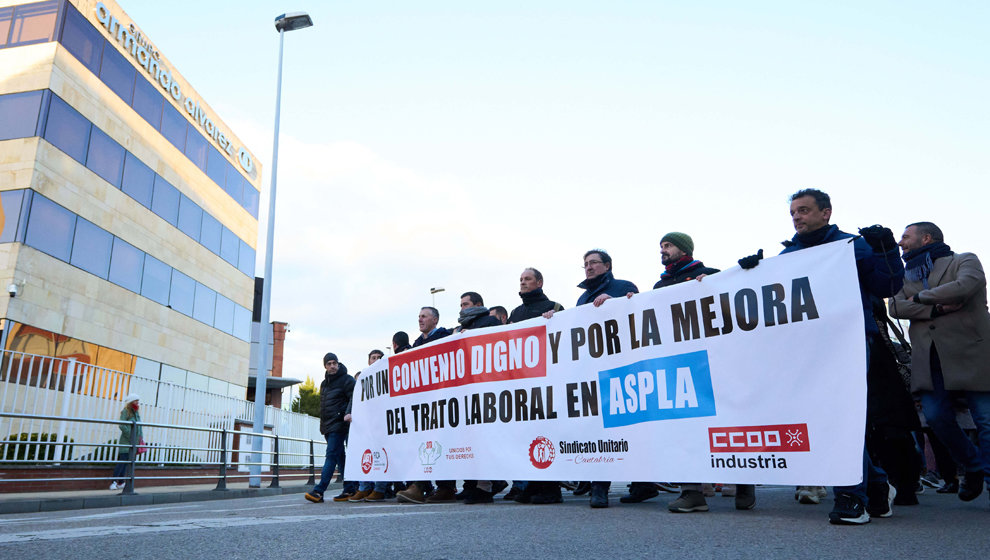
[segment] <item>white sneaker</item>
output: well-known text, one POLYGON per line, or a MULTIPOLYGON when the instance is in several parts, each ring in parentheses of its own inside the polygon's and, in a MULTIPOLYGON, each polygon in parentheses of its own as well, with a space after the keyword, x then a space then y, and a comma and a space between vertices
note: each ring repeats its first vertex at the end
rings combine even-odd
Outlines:
POLYGON ((113 481, 109 487, 110 491, 119 489, 119 487, 116 481, 113 481))

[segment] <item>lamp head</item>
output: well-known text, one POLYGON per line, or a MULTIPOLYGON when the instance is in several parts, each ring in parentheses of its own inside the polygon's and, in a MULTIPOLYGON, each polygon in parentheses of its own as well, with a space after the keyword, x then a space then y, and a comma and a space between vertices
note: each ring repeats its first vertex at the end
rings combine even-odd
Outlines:
POLYGON ((275 24, 276 30, 280 32, 285 31, 291 31, 313 26, 312 18, 306 12, 293 12, 283 14, 275 18, 275 24))

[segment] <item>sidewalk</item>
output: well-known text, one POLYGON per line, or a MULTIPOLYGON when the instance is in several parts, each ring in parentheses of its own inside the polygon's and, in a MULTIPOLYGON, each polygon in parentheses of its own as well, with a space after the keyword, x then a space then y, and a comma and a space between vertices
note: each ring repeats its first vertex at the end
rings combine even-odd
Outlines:
MULTIPOLYGON (((277 488, 268 488, 269 480, 264 479, 261 488, 248 488, 248 481, 228 483, 228 489, 224 491, 215 491, 215 484, 203 484, 147 487, 136 489, 136 494, 125 496, 118 491, 102 490, 61 491, 0 494, 0 514, 49 512, 54 511, 201 501, 273 496, 288 494, 304 493, 311 489, 310 485, 302 484, 300 480, 286 480, 277 488)), ((330 489, 341 488, 341 483, 330 483, 330 489)))

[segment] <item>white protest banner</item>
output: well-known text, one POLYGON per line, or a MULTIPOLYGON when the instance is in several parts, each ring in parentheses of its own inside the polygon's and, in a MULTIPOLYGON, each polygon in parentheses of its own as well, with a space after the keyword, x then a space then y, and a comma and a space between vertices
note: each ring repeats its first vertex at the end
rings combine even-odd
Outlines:
POLYGON ((845 240, 768 259, 752 270, 735 269, 628 298, 612 298, 599 307, 587 305, 517 324, 460 333, 380 361, 362 371, 355 388, 348 456, 345 477, 355 480, 494 479, 537 480, 671 480, 743 483, 847 485, 861 481, 866 399, 866 358, 864 320, 852 245, 845 240))

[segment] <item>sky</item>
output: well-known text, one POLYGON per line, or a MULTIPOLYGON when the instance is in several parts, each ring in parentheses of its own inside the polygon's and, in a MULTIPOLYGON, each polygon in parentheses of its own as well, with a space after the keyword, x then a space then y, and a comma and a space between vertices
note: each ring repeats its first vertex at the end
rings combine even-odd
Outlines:
POLYGON ((924 220, 939 224, 951 248, 990 259, 984 204, 990 200, 990 107, 990 4, 984 2, 856 1, 816 2, 517 1, 487 2, 441 1, 119 1, 124 10, 264 165, 258 276, 263 270, 279 41, 272 20, 282 12, 307 11, 315 26, 286 34, 270 318, 290 323, 285 347, 284 376, 320 379, 323 353, 333 351, 355 372, 373 348, 386 350, 395 331, 416 335, 419 308, 434 302, 430 287, 446 289, 434 297, 443 326, 455 327, 460 293, 478 291, 488 306, 517 307, 519 273, 528 266, 543 271, 547 296, 571 308, 580 294, 583 252, 602 247, 612 255, 615 275, 649 290, 661 274, 659 241, 667 231, 687 232, 695 241, 695 257, 722 270, 760 249, 773 256, 793 234, 787 196, 803 187, 821 188, 833 198, 832 222, 847 232, 876 223, 890 227, 898 239, 906 224, 924 220))

